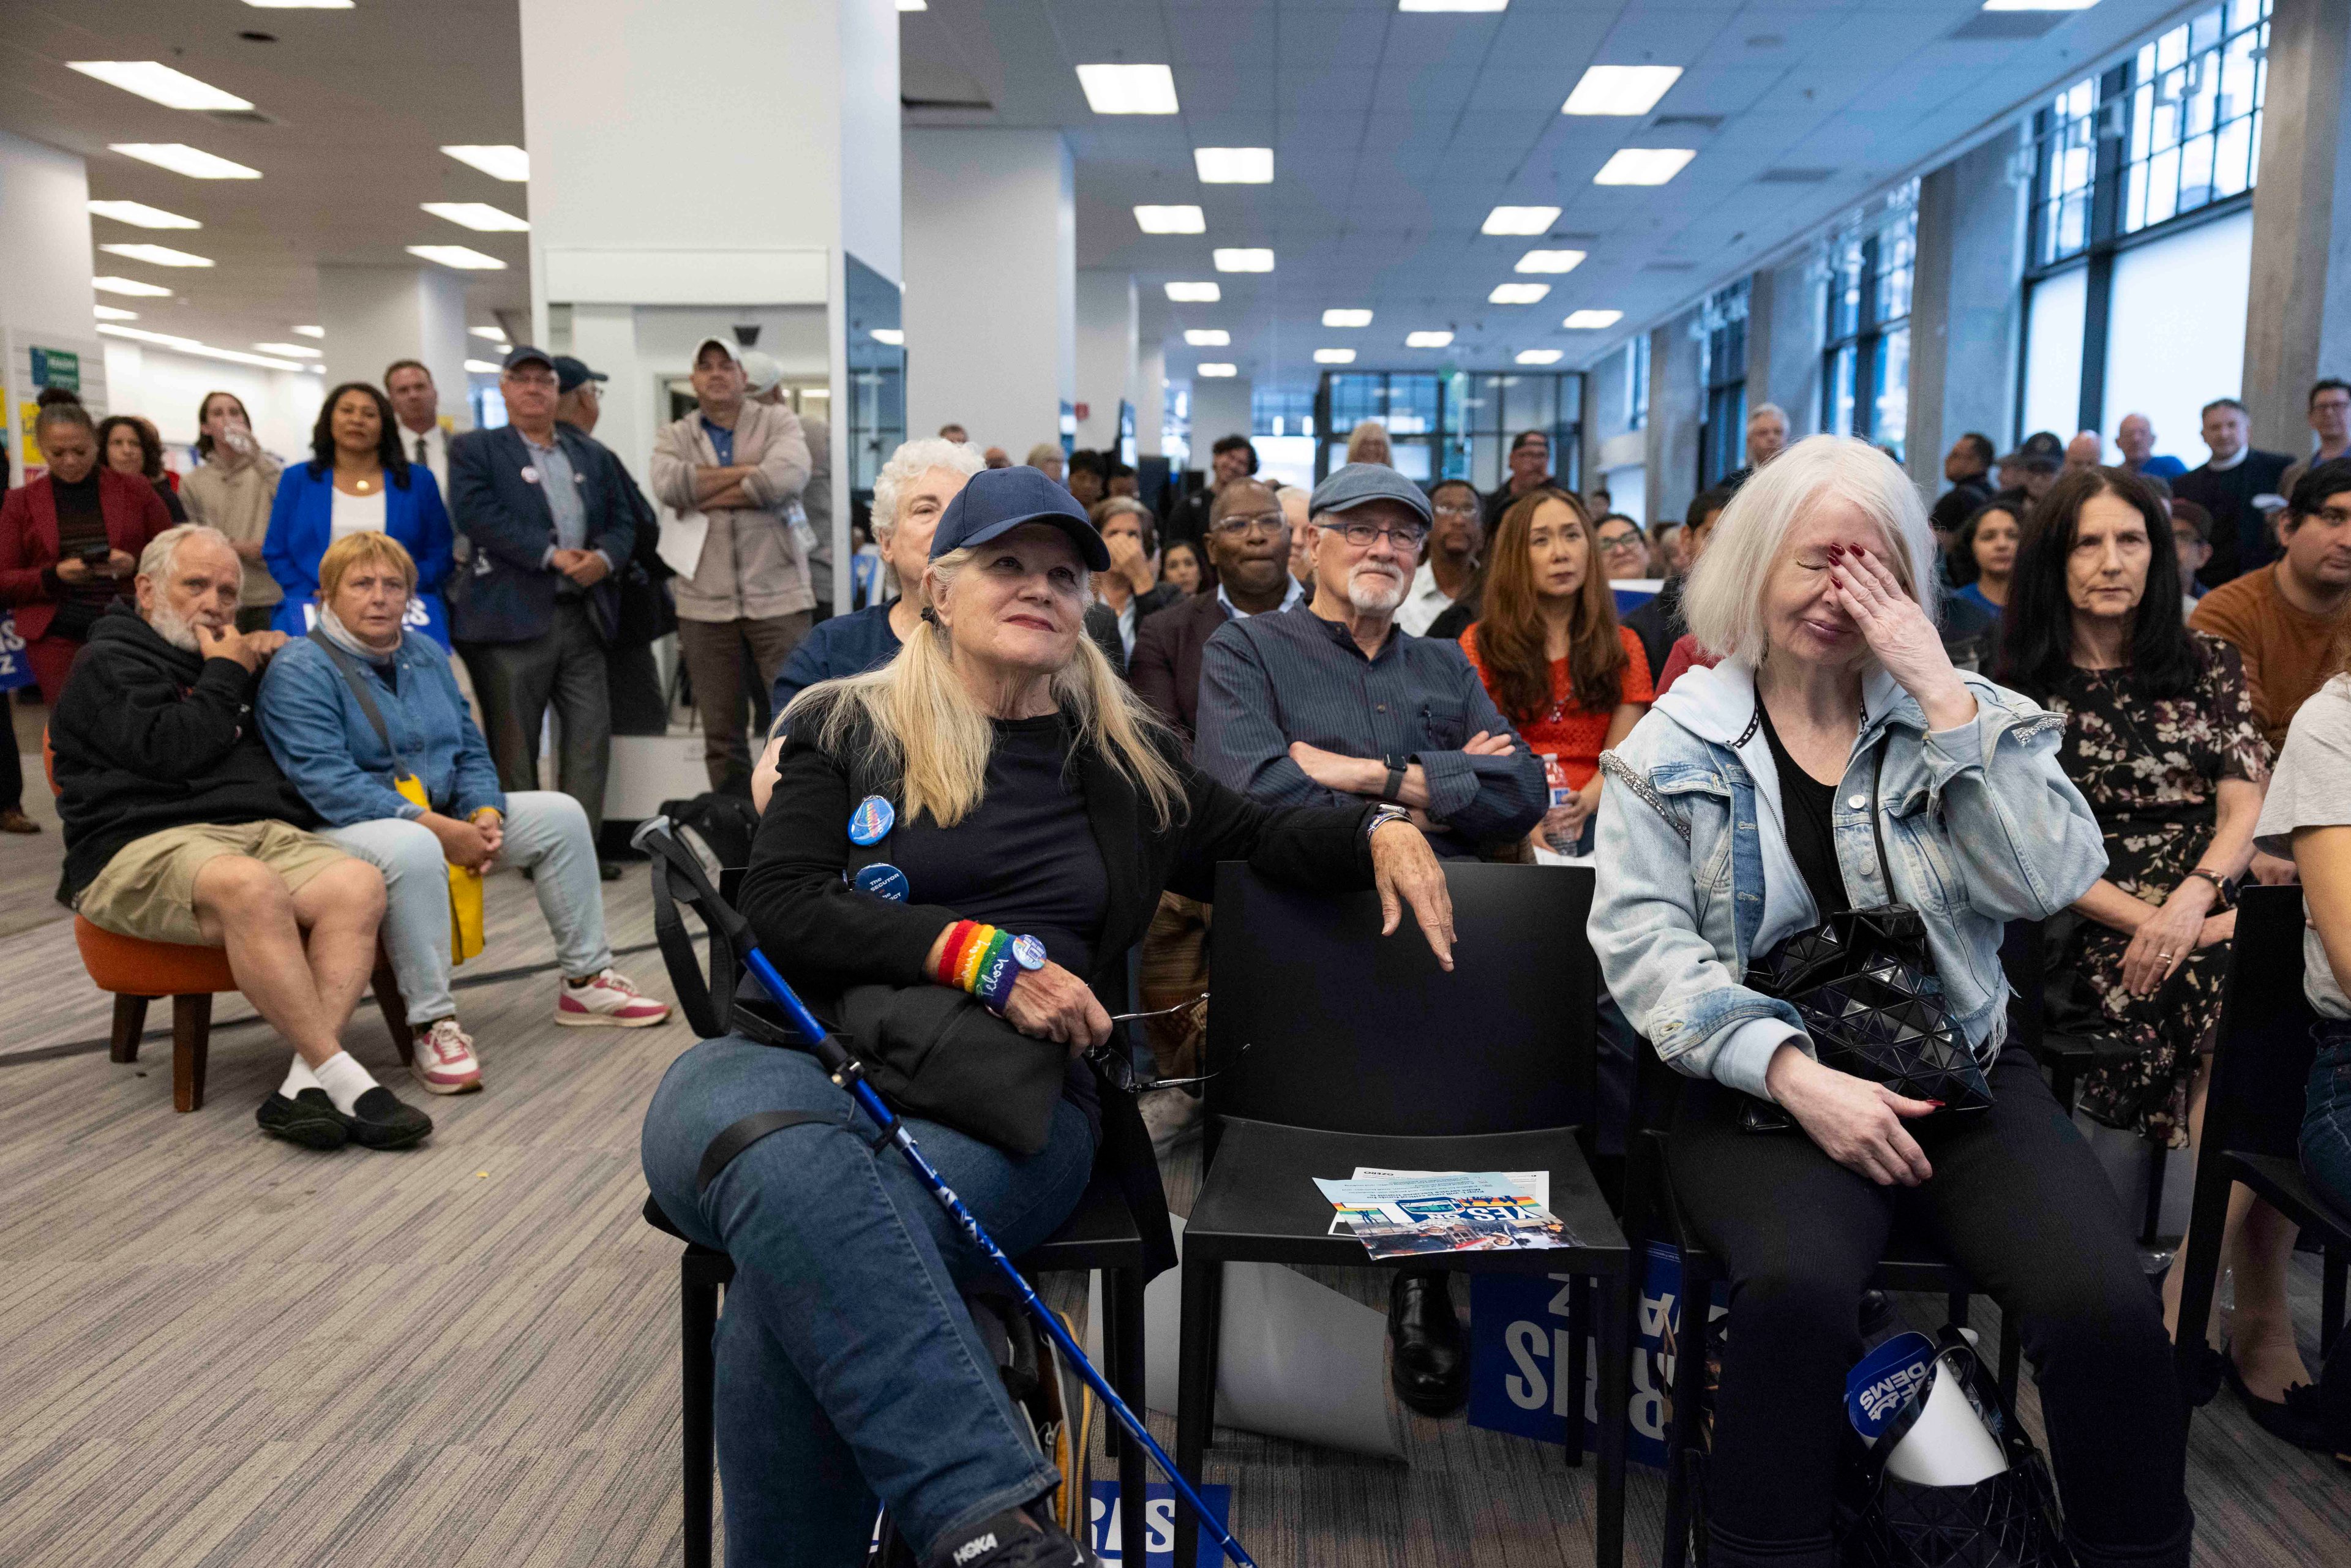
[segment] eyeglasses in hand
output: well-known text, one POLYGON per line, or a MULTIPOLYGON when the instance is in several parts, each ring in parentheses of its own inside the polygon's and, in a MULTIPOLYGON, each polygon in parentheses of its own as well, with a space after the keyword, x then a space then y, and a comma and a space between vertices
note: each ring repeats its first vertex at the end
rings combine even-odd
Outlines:
MULTIPOLYGON (((1203 1082, 1217 1075, 1213 1072, 1183 1078, 1146 1080, 1140 1077, 1128 1059, 1106 1044, 1088 1050, 1084 1058, 1112 1086, 1132 1096, 1161 1089, 1188 1086, 1203 1082)), ((1207 991, 1168 1009, 1112 1016, 1111 1022, 1116 1024, 1168 1017, 1199 1009, 1209 999, 1207 991)))

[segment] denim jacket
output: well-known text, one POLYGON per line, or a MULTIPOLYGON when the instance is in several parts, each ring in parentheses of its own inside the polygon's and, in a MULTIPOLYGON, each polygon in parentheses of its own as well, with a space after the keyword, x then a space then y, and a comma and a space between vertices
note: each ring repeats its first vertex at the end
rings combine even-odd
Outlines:
MULTIPOLYGON (((1729 662, 1687 674, 1601 764, 1607 776, 1596 825, 1599 876, 1587 929, 1610 993, 1666 1062, 1767 1100, 1764 1071, 1783 1040, 1810 1051, 1793 1008, 1741 985, 1749 961, 1820 918, 1786 843, 1776 768, 1758 725, 1752 668, 1729 662)), ((2057 763, 2064 718, 1974 674, 1961 674, 1980 710, 1970 725, 1928 734, 1922 708, 1889 676, 1875 667, 1865 682, 1863 719, 1831 816, 1840 871, 1855 908, 1899 901, 1921 910, 1953 1023, 1987 1064, 2005 1038, 2007 986, 1999 958, 2004 922, 2052 915, 2083 895, 2106 868, 2101 831, 2086 802, 2057 763), (1882 737, 1887 745, 1878 792, 1887 867, 1882 875, 1869 813, 1876 749, 1882 737)))
POLYGON ((438 811, 463 819, 486 805, 505 811, 506 804, 486 743, 455 682, 447 654, 431 639, 410 629, 393 656, 398 690, 387 685, 372 667, 362 663, 359 677, 368 684, 398 755, 389 754, 327 651, 306 638, 293 639, 268 660, 256 707, 260 729, 280 768, 329 828, 387 818, 415 819, 423 811, 392 787, 395 772, 414 772, 438 811))

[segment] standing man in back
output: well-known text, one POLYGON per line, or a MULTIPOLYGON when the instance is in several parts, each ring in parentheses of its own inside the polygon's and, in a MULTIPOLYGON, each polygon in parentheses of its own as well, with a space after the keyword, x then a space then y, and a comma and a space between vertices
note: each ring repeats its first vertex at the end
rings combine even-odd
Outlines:
POLYGON ((2134 412, 2124 416, 2116 431, 2116 444, 2123 457, 2122 465, 2132 472, 2160 479, 2168 484, 2183 475, 2187 468, 2177 457, 2155 453, 2156 434, 2148 416, 2134 412))
POLYGON ((555 357, 558 380, 557 420, 590 438, 611 472, 614 490, 631 515, 634 536, 630 558, 615 569, 616 623, 606 651, 612 732, 616 736, 657 737, 667 734, 669 710, 653 643, 676 629, 666 583, 674 574, 659 556, 659 517, 617 453, 592 437, 601 417, 601 384, 609 379, 572 356, 555 357))
POLYGON ((789 521, 810 475, 810 458, 799 417, 783 405, 747 402, 745 375, 732 343, 713 336, 697 345, 691 372, 698 410, 661 429, 655 439, 651 476, 655 497, 684 516, 700 515, 705 529, 695 570, 674 580, 680 650, 690 676, 705 737, 705 767, 713 790, 750 797, 752 768, 746 732, 745 653, 757 670, 757 695, 764 695, 812 622, 813 596, 806 555, 789 521))
POLYGON ((2202 410, 2202 436, 2211 455, 2208 463, 2171 481, 2173 496, 2201 505, 2212 518, 2212 557, 2202 574, 2205 583, 2214 587, 2269 561, 2279 552, 2268 515, 2283 504, 2279 486, 2292 460, 2287 455, 2256 450, 2250 445, 2250 415, 2243 402, 2231 396, 2209 402, 2202 410))
POLYGON ((439 423, 437 388, 429 369, 414 359, 396 361, 384 371, 384 387, 393 409, 402 454, 410 463, 428 469, 444 499, 450 491, 449 434, 439 423))
POLYGON ((1542 430, 1528 429, 1515 435, 1506 459, 1508 472, 1504 482, 1485 497, 1484 527, 1489 537, 1498 525, 1502 513, 1520 497, 1531 490, 1556 485, 1551 475, 1551 449, 1549 437, 1542 430))
POLYGON ((1162 533, 1164 542, 1186 541, 1204 550, 1212 510, 1217 497, 1226 486, 1256 475, 1260 461, 1252 443, 1243 434, 1228 434, 1214 443, 1208 482, 1202 489, 1188 496, 1176 507, 1162 533))
POLYGON ((2291 498, 2301 478, 2316 466, 2351 455, 2351 382, 2330 377, 2315 382, 2307 397, 2307 414, 2310 426, 2318 438, 2317 452, 2291 465, 2281 478, 2278 493, 2291 498))
POLYGON ((454 576, 449 592, 452 637, 466 653, 502 789, 537 789, 538 739, 550 704, 560 726, 558 787, 580 800, 593 832, 601 831, 611 730, 606 652, 618 622, 615 568, 629 559, 635 538, 633 517, 599 445, 576 428, 558 423, 559 376, 552 356, 530 345, 517 345, 506 355, 499 385, 510 423, 500 429, 465 432, 450 444, 450 510, 458 534, 471 542, 471 563, 454 576))

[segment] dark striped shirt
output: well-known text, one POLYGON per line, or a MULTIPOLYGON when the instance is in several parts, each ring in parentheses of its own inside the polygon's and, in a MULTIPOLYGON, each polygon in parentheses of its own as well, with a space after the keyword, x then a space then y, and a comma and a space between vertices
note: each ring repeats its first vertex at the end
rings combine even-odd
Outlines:
POLYGON ((1451 830, 1430 838, 1440 855, 1474 854, 1479 845, 1522 837, 1539 822, 1549 804, 1542 767, 1494 705, 1458 643, 1393 632, 1375 655, 1367 659, 1342 623, 1322 619, 1302 604, 1292 610, 1228 622, 1203 648, 1195 760, 1204 772, 1254 800, 1282 806, 1342 804, 1359 800, 1318 785, 1289 757, 1293 741, 1401 768, 1416 761, 1424 768, 1430 797, 1427 814, 1451 830), (1515 744, 1509 756, 1470 756, 1459 748, 1479 731, 1510 735, 1515 744))

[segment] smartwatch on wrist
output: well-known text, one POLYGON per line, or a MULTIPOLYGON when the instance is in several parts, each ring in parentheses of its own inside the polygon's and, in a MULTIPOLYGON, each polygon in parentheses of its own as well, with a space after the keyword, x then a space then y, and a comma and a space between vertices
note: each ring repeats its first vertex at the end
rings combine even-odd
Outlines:
POLYGON ((1392 765, 1387 768, 1381 798, 1384 802, 1395 802, 1399 801, 1405 777, 1404 768, 1392 765))

